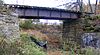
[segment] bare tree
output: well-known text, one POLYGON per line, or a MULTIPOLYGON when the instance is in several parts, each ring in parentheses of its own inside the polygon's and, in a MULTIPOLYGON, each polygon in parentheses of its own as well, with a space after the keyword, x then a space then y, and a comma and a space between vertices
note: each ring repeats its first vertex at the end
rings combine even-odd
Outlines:
POLYGON ((95 9, 95 13, 96 15, 97 6, 98 0, 96 0, 95 9))

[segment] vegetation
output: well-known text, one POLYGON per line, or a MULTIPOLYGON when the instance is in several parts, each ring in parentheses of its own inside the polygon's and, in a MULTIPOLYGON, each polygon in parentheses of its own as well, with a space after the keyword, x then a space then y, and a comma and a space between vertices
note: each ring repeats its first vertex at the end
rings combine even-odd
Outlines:
POLYGON ((43 28, 43 25, 42 24, 38 24, 39 21, 36 22, 35 20, 36 24, 32 22, 34 21, 30 19, 28 20, 23 20, 25 21, 21 20, 19 25, 21 29, 34 29, 39 30, 43 28))
MULTIPOLYGON (((46 55, 46 53, 43 48, 42 48, 38 46, 33 42, 31 40, 28 34, 21 34, 20 38, 18 40, 11 43, 6 41, 8 40, 1 34, 0 35, 0 55, 46 55)), ((44 26, 40 24, 34 24, 32 20, 25 20, 24 22, 20 22, 20 25, 19 25, 21 29, 26 29, 24 30, 30 29, 41 30, 43 27, 45 30, 45 31, 43 30, 43 32, 47 34, 47 36, 53 37, 52 39, 51 41, 54 45, 55 43, 56 48, 58 46, 58 48, 61 48, 64 46, 60 46, 60 47, 57 45, 60 45, 59 41, 62 40, 59 38, 57 38, 61 40, 57 40, 55 42, 54 38, 55 39, 54 37, 56 37, 56 38, 60 36, 61 38, 61 34, 57 33, 59 34, 54 34, 56 33, 61 31, 60 28, 61 30, 61 26, 51 25, 52 26, 48 25, 44 25, 44 26), (58 30, 59 28, 59 31, 58 30)), ((100 24, 99 26, 100 22, 99 24, 100 20, 100 16, 91 17, 89 16, 87 17, 85 17, 84 21, 83 30, 86 32, 100 32, 100 24)), ((78 47, 77 43, 72 44, 74 45, 67 46, 65 45, 63 50, 61 49, 63 51, 65 52, 68 48, 70 49, 69 55, 81 54, 84 55, 100 55, 100 51, 93 48, 89 48, 81 49, 81 50, 76 48, 76 46, 78 47), (71 48, 69 48, 70 46, 71 48)), ((10 12, 9 8, 4 6, 2 6, 3 2, 3 1, 0 0, 0 13, 3 14, 9 14, 10 12)), ((39 22, 38 20, 35 22, 39 22)), ((33 37, 34 39, 34 36, 33 37)), ((62 45, 62 42, 61 43, 62 45)))
POLYGON ((77 52, 75 49, 71 49, 71 50, 68 55, 77 55, 75 54, 82 55, 100 55, 100 50, 99 49, 95 49, 91 47, 87 47, 89 48, 83 48, 77 52))
POLYGON ((84 25, 82 26, 84 26, 83 30, 86 32, 100 32, 100 24, 99 26, 100 22, 100 16, 96 16, 92 17, 88 16, 89 17, 85 17, 84 21, 84 25))
POLYGON ((24 29, 32 29, 33 26, 32 21, 33 20, 25 20, 24 22, 20 22, 20 25, 19 26, 24 29))
POLYGON ((12 43, 8 43, 6 40, 6 38, 0 37, 0 55, 46 55, 46 54, 41 47, 37 46, 34 42, 32 42, 27 34, 22 34, 21 36, 21 40, 20 38, 19 40, 12 43))
POLYGON ((85 55, 100 55, 100 50, 98 49, 90 48, 90 47, 86 49, 86 51, 85 55))
POLYGON ((37 46, 34 42, 32 42, 27 34, 22 34, 21 37, 23 43, 24 41, 23 47, 23 51, 25 55, 46 55, 46 54, 41 47, 37 46))

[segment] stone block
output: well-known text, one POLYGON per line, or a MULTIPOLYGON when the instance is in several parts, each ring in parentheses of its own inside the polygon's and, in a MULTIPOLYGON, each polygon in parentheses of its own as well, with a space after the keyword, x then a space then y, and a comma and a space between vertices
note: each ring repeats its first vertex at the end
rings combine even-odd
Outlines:
POLYGON ((6 37, 8 41, 12 41, 11 42, 20 37, 19 31, 19 27, 18 18, 17 16, 9 15, 1 15, 0 13, 0 33, 1 33, 6 37))

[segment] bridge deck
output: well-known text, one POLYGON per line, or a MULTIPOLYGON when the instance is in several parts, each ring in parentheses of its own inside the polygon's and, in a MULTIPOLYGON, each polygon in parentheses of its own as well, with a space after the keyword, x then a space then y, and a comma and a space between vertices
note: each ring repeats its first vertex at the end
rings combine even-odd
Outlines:
POLYGON ((6 4, 7 5, 12 8, 15 8, 15 10, 19 17, 22 18, 35 19, 55 19, 59 20, 72 19, 76 19, 80 18, 81 12, 68 10, 62 9, 53 8, 43 7, 29 6, 24 5, 20 5, 8 4, 10 5, 6 4))

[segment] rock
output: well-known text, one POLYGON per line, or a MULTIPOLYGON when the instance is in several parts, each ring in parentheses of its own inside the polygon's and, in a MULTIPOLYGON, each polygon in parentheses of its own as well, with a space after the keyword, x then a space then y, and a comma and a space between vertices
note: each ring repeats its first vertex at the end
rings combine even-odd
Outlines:
POLYGON ((0 34, 3 34, 8 41, 12 41, 11 42, 20 37, 19 30, 19 28, 18 17, 13 15, 1 15, 0 13, 0 34))

